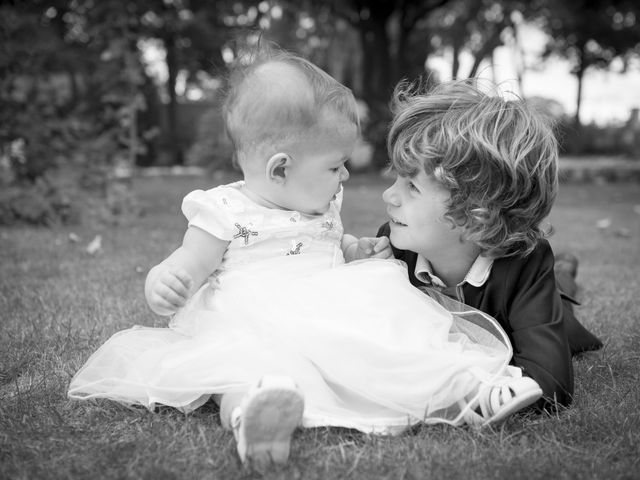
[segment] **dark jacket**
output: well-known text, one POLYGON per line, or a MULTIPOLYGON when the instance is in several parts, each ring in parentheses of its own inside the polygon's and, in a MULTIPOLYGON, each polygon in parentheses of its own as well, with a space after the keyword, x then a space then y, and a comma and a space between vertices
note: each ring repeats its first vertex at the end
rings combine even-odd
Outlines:
MULTIPOLYGON (((513 349, 512 364, 522 368, 524 373, 538 382, 543 391, 543 398, 537 405, 542 408, 555 404, 570 405, 573 393, 573 377, 572 354, 581 351, 596 349, 602 346, 601 342, 581 325, 574 316, 570 298, 561 295, 556 285, 554 270, 554 256, 548 241, 541 240, 533 252, 525 258, 517 257, 498 258, 494 260, 489 277, 481 287, 475 287, 467 283, 462 286, 465 303, 494 317, 500 324, 509 336, 513 349)), ((418 287, 425 285, 414 274, 417 256, 415 252, 392 248, 395 257, 407 263, 409 279, 412 284, 418 287)), ((385 223, 378 232, 378 236, 389 236, 389 226, 385 223)))

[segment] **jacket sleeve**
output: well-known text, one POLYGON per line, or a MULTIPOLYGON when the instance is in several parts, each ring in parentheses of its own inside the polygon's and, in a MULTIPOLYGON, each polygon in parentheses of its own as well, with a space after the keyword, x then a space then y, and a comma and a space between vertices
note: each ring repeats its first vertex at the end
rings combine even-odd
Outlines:
POLYGON ((573 392, 573 369, 570 350, 563 322, 563 309, 561 297, 556 287, 553 254, 547 242, 542 242, 523 264, 521 269, 513 269, 506 278, 505 291, 513 292, 506 298, 506 316, 508 320, 514 353, 512 362, 523 369, 525 374, 537 381, 543 390, 543 399, 536 405, 543 408, 557 404, 566 406, 571 403, 573 392))
POLYGON ((390 228, 387 222, 379 227, 376 237, 380 237, 384 236, 389 237, 390 235, 390 228))

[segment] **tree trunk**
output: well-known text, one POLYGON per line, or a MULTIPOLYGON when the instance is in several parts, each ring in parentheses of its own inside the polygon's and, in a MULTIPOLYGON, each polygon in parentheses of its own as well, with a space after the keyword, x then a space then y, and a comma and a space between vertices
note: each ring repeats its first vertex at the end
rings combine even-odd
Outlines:
POLYGON ((371 22, 367 27, 360 30, 363 48, 363 90, 366 101, 387 101, 390 95, 391 77, 390 72, 393 67, 393 61, 388 50, 388 36, 384 24, 375 23, 371 22))
POLYGON ((474 62, 470 71, 468 78, 473 78, 477 75, 479 67, 481 63, 485 58, 485 56, 483 52, 479 52, 474 58, 474 62))
POLYGON ((520 38, 520 26, 519 22, 514 22, 512 26, 515 44, 515 49, 517 57, 516 62, 515 60, 516 77, 520 95, 524 99, 525 95, 523 87, 523 81, 526 67, 524 50, 521 43, 520 38))
POLYGON ((459 43, 454 41, 453 45, 453 49, 452 56, 453 54, 452 65, 451 76, 452 80, 457 80, 460 66, 460 61, 459 57, 460 53, 460 47, 459 43))
POLYGON ((167 88, 169 97, 169 101, 167 113, 168 127, 168 144, 171 154, 172 163, 178 165, 182 165, 184 161, 182 149, 179 143, 177 125, 177 106, 176 83, 178 70, 177 53, 174 36, 169 36, 164 39, 164 43, 166 51, 166 60, 168 72, 167 88))
POLYGON ((576 109, 574 121, 576 128, 580 129, 581 125, 580 114, 582 99, 582 90, 584 73, 586 69, 585 62, 585 58, 584 46, 582 45, 580 46, 577 72, 576 70, 577 84, 576 109))

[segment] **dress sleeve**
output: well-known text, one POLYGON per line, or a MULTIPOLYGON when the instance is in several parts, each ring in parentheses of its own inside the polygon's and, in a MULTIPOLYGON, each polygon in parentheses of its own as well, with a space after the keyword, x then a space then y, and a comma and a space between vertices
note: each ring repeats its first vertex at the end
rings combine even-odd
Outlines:
POLYGON ((511 273, 506 280, 505 289, 514 292, 507 300, 506 312, 511 331, 513 350, 513 363, 524 369, 524 373, 538 382, 543 391, 543 398, 537 405, 543 408, 554 404, 567 405, 571 403, 573 392, 573 369, 570 350, 564 327, 562 301, 556 286, 553 265, 553 254, 548 243, 544 242, 527 259, 520 271, 511 273))
POLYGON ((233 239, 234 232, 236 231, 233 210, 232 200, 225 194, 224 189, 219 188, 215 188, 207 191, 197 190, 190 193, 183 199, 182 206, 182 211, 188 221, 188 225, 197 227, 220 239, 229 241, 233 239))

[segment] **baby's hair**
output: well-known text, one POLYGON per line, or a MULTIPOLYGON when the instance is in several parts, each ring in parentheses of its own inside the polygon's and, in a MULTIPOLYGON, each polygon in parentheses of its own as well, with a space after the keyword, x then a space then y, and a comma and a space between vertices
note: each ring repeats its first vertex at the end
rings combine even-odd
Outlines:
POLYGON ((393 119, 387 143, 392 169, 402 176, 415 176, 422 169, 452 194, 444 217, 464 228, 463 239, 475 243, 490 257, 526 255, 532 252, 538 240, 552 233, 540 227, 542 220, 549 214, 557 193, 557 167, 558 147, 550 118, 532 109, 523 99, 506 100, 501 95, 491 95, 480 90, 476 80, 446 82, 427 91, 415 84, 400 84, 395 90, 392 103, 393 119))
MULTIPOLYGON (((236 161, 242 165, 245 158, 252 152, 261 152, 265 149, 275 153, 286 144, 312 134, 312 130, 326 114, 339 116, 334 120, 343 120, 354 124, 359 130, 359 123, 356 100, 350 90, 311 62, 301 57, 269 45, 263 45, 239 58, 231 69, 222 110, 227 133, 232 142, 236 161)), ((338 121, 334 126, 339 129, 342 124, 338 121)))

